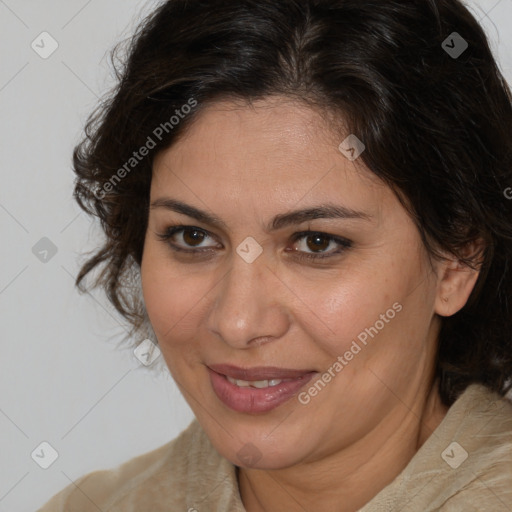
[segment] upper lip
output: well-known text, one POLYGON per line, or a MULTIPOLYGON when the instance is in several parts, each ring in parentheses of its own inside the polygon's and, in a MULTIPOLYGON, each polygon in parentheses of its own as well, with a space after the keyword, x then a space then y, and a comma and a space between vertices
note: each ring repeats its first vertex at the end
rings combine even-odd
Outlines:
POLYGON ((231 365, 223 364, 216 365, 208 365, 209 368, 215 372, 238 380, 255 381, 277 379, 295 379, 306 375, 313 372, 310 370, 306 370, 288 369, 276 367, 262 367, 242 368, 231 365))

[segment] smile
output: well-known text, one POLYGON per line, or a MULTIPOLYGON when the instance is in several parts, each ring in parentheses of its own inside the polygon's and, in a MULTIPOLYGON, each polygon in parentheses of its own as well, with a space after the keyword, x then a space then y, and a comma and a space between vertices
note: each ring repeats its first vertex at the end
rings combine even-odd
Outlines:
POLYGON ((263 380, 257 381, 250 381, 235 379, 226 375, 228 381, 235 385, 239 387, 252 387, 256 388, 261 389, 269 387, 274 387, 284 381, 280 379, 263 380))
POLYGON ((273 367, 261 367, 249 369, 244 369, 227 365, 213 365, 208 367, 211 385, 215 394, 222 404, 237 412, 252 414, 261 414, 271 411, 288 401, 318 373, 314 371, 281 369, 273 367))

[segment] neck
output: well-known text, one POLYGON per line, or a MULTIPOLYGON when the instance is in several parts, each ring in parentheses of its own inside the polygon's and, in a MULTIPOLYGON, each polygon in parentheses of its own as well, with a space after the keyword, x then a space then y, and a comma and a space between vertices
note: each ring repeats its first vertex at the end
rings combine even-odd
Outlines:
POLYGON ((322 459, 279 470, 260 470, 240 468, 237 473, 241 498, 247 512, 264 512, 270 510, 287 510, 287 512, 302 512, 306 510, 318 510, 342 512, 356 512, 396 478, 408 464, 411 459, 445 417, 448 408, 442 404, 438 394, 437 381, 419 408, 409 412, 406 417, 391 417, 382 423, 367 436, 345 450, 322 459))

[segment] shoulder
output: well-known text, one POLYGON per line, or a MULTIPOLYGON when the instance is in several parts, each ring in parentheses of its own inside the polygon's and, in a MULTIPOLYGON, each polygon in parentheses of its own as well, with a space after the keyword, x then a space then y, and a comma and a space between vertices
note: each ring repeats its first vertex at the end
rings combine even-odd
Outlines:
MULTIPOLYGON (((471 384, 452 406, 444 420, 425 445, 419 460, 436 473, 436 478, 429 484, 432 501, 439 503, 439 510, 491 511, 512 510, 512 403, 480 384, 471 384)), ((426 472, 417 467, 416 474, 426 476, 426 472)))
POLYGON ((452 512, 462 511, 469 512, 477 511, 504 512, 512 510, 512 403, 480 384, 471 384, 450 408, 444 419, 420 448, 400 475, 370 501, 361 511, 368 512, 395 509, 405 512, 414 512, 418 510, 452 512))
POLYGON ((229 472, 228 463, 215 451, 198 422, 194 420, 177 438, 154 450, 131 459, 114 469, 97 471, 87 474, 68 486, 50 500, 39 512, 85 512, 101 510, 105 512, 128 510, 143 510, 147 507, 154 511, 177 508, 188 510, 193 504, 186 506, 191 492, 191 483, 216 478, 210 469, 224 465, 224 471, 229 472))
MULTIPOLYGON (((466 416, 461 409, 459 416, 460 423, 454 434, 453 448, 460 452, 459 459, 450 470, 454 475, 458 475, 458 491, 445 501, 441 510, 447 512, 451 510, 503 512, 512 510, 512 402, 479 385, 473 385, 468 390, 466 397, 466 416)), ((452 455, 450 450, 444 457, 452 455)))

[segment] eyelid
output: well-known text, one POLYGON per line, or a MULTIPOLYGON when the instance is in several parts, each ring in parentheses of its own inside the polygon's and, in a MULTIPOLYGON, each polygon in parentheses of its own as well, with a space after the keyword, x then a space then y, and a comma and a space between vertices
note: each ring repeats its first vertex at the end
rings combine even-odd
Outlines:
MULTIPOLYGON (((319 260, 325 258, 333 257, 340 254, 352 246, 352 242, 346 238, 320 231, 308 230, 300 232, 294 233, 291 238, 292 244, 303 238, 311 237, 317 235, 326 238, 331 242, 337 243, 338 247, 336 250, 327 252, 309 253, 303 251, 293 250, 287 252, 293 252, 295 256, 301 259, 319 260)), ((198 231, 203 233, 208 237, 213 239, 217 238, 208 231, 208 230, 191 225, 177 225, 170 226, 162 233, 157 233, 157 237, 162 241, 166 242, 170 246, 172 250, 185 253, 194 254, 198 254, 208 252, 212 252, 213 246, 184 248, 178 245, 168 242, 176 233, 188 231, 198 231)))
MULTIPOLYGON (((169 241, 176 233, 188 231, 196 231, 204 233, 209 238, 215 239, 215 237, 208 231, 202 228, 196 226, 188 225, 177 225, 173 226, 169 226, 163 233, 157 233, 157 237, 161 240, 168 243, 173 248, 177 246, 169 243, 169 241)), ((185 252, 198 252, 207 250, 213 248, 214 246, 201 247, 195 248, 191 247, 187 248, 189 249, 178 247, 180 248, 175 250, 181 250, 185 252)))
POLYGON ((308 236, 312 236, 316 235, 325 237, 342 245, 350 246, 352 242, 346 238, 336 235, 321 231, 309 230, 295 233, 292 236, 292 241, 296 241, 301 238, 307 237, 308 236))
POLYGON ((294 255, 300 259, 309 260, 318 260, 330 258, 340 255, 348 249, 352 247, 352 242, 346 238, 320 231, 308 230, 296 233, 292 237, 293 244, 294 243, 301 239, 316 236, 324 237, 329 240, 329 243, 334 242, 338 245, 337 249, 326 252, 310 253, 296 250, 294 255))

